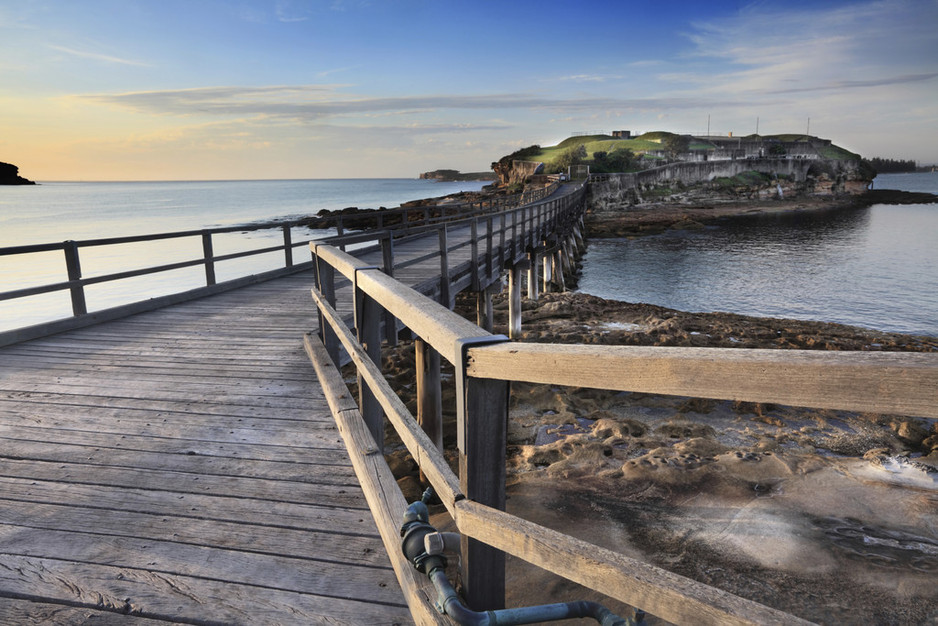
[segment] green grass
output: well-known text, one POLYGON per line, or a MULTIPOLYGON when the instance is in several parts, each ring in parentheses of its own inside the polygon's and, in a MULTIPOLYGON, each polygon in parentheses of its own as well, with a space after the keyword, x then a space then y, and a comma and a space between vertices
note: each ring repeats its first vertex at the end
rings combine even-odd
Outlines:
MULTIPOLYGON (((614 139, 608 135, 590 135, 570 137, 554 146, 542 147, 539 152, 526 156, 523 160, 543 162, 547 169, 568 149, 582 145, 587 153, 587 159, 591 160, 595 152, 602 151, 611 153, 619 149, 629 149, 637 156, 648 151, 659 151, 664 149, 663 140, 675 134, 665 131, 653 131, 628 139, 614 139)), ((856 159, 860 156, 832 144, 819 150, 822 157, 830 159, 856 159)), ((764 139, 774 139, 786 142, 804 141, 809 137, 803 134, 753 135, 742 137, 743 140, 764 139)), ((689 145, 691 150, 711 150, 716 148, 710 142, 696 140, 689 145)), ((646 159, 656 158, 647 154, 646 159)))

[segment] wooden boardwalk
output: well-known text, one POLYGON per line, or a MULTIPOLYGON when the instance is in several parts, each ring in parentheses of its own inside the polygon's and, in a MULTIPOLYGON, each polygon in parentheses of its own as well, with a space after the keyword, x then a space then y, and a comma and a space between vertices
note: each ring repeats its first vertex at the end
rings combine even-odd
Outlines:
MULTIPOLYGON (((413 621, 334 421, 303 346, 303 334, 317 330, 318 321, 310 290, 315 283, 312 271, 304 272, 157 310, 0 348, 0 624, 149 623, 153 620, 198 624, 399 624, 413 621)), ((422 239, 410 239, 395 245, 396 278, 408 285, 428 287, 440 273, 440 258, 427 253, 439 247, 440 235, 435 229, 422 239)), ((450 267, 471 261, 471 227, 462 223, 449 229, 449 246, 467 243, 449 253, 450 267)), ((357 254, 365 263, 382 266, 381 250, 357 254)), ((340 295, 339 312, 351 318, 350 293, 340 295)), ((484 219, 475 225, 477 238, 484 238, 488 227, 484 219)), ((348 291, 349 281, 341 278, 335 287, 348 291)))
POLYGON ((303 273, 184 304, 0 349, 0 623, 96 623, 127 622, 127 613, 184 623, 407 623, 411 618, 323 396, 302 346, 302 334, 316 328, 315 310, 310 297, 311 273, 303 273))

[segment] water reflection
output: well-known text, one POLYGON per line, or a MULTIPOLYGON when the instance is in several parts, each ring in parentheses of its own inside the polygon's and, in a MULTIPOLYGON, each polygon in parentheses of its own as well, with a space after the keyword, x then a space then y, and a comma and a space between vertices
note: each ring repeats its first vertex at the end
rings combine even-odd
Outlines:
POLYGON ((580 290, 602 297, 655 304, 691 311, 728 311, 753 315, 833 321, 895 331, 938 335, 938 255, 933 244, 938 233, 938 205, 884 206, 878 205, 867 208, 732 218, 703 231, 675 232, 630 240, 592 240, 585 260, 580 290))

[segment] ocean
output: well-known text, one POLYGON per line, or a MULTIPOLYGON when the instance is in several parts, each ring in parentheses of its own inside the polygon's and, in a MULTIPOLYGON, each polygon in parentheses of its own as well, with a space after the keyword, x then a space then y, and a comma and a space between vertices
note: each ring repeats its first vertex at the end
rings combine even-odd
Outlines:
MULTIPOLYGON (((938 336, 938 204, 876 205, 865 208, 731 218, 701 231, 674 231, 640 238, 590 241, 578 289, 603 298, 653 304, 681 310, 699 312, 721 311, 758 316, 837 322, 879 330, 938 336)), ((938 193, 938 173, 879 175, 874 181, 874 188, 938 193)))
MULTIPOLYGON (((938 204, 875 206, 866 208, 731 219, 701 231, 667 233, 628 240, 591 240, 585 259, 579 290, 605 298, 653 304, 690 311, 726 311, 751 315, 839 322, 881 330, 938 336, 938 204)), ((0 247, 153 233, 245 224, 312 215, 323 209, 396 207, 405 201, 481 189, 482 182, 448 183, 414 179, 345 179, 327 180, 72 183, 46 183, 32 187, 0 187, 0 247)), ((84 277, 201 257, 201 240, 197 238, 81 250, 84 277)), ((89 311, 204 285, 203 269, 195 267, 86 288, 89 311)), ((66 280, 61 252, 0 258, 0 291, 66 280)), ((71 315, 67 291, 0 303, 0 331, 71 315)), ((214 237, 216 255, 282 242, 280 231, 254 231, 214 237)), ((217 264, 218 281, 281 266, 280 252, 217 264)), ((880 175, 874 187, 938 193, 938 173, 880 175)), ((329 236, 332 232, 294 229, 294 241, 329 236)))
MULTIPOLYGON (((121 182, 44 182, 35 186, 0 186, 0 247, 150 234, 294 219, 314 215, 323 209, 396 207, 407 201, 481 189, 487 183, 474 181, 453 183, 414 179, 334 179, 312 180, 121 182)), ((81 249, 82 276, 89 277, 202 257, 200 237, 182 239, 81 249)), ((204 285, 204 269, 196 267, 85 287, 89 312, 204 285)), ((61 251, 0 257, 0 292, 67 280, 61 251)), ((0 331, 71 316, 71 306, 67 290, 18 300, 0 301, 0 331)), ((283 243, 280 230, 265 230, 213 236, 214 253, 218 255, 283 243)), ((222 262, 215 267, 218 282, 283 266, 283 253, 271 253, 222 262)), ((336 232, 295 228, 292 234, 294 242, 330 236, 336 232)), ((293 253, 298 261, 303 250, 297 248, 293 253)))

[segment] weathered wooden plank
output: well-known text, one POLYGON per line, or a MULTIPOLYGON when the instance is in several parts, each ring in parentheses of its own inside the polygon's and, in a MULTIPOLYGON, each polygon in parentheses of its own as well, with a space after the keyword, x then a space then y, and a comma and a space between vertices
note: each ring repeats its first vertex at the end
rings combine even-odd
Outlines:
POLYGON ((34 426, 41 425, 63 430, 73 429, 96 429, 116 435, 133 434, 155 437, 168 437, 207 442, 227 442, 243 444, 282 445, 287 438, 291 445, 314 449, 336 442, 335 426, 324 421, 307 422, 301 430, 290 424, 283 425, 276 422, 266 422, 258 418, 234 418, 226 419, 193 415, 188 420, 186 414, 176 415, 154 411, 144 416, 96 416, 94 409, 61 416, 49 412, 37 413, 35 407, 23 405, 6 410, 4 422, 16 426, 34 426))
POLYGON ((166 622, 118 612, 100 610, 90 607, 75 607, 69 605, 6 597, 0 603, 0 623, 22 626, 36 625, 41 626, 73 626, 77 624, 94 624, 100 626, 163 626, 166 622))
POLYGON ((124 510, 157 515, 172 514, 231 522, 242 522, 249 518, 253 523, 276 527, 367 535, 376 532, 373 522, 361 502, 355 502, 356 508, 330 506, 326 503, 296 503, 259 499, 238 499, 220 495, 183 494, 173 491, 151 491, 123 486, 107 486, 70 483, 65 484, 28 478, 12 478, 0 477, 4 500, 29 503, 56 502, 63 505, 87 506, 91 503, 102 510, 124 510))
MULTIPOLYGON (((245 391, 258 392, 246 395, 231 393, 208 383, 197 383, 174 385, 164 381, 151 384, 142 379, 139 385, 125 387, 118 389, 109 389, 115 398, 161 401, 165 399, 173 401, 194 400, 201 404, 224 404, 261 405, 273 410, 280 408, 309 408, 312 402, 306 394, 294 396, 282 396, 276 393, 276 389, 268 387, 245 391), (270 393, 261 394, 264 389, 270 393)), ((81 381, 70 381, 73 385, 63 381, 56 381, 54 388, 62 393, 66 393, 78 396, 100 394, 103 385, 81 384, 81 381)), ((0 395, 7 395, 19 392, 43 392, 51 386, 44 382, 19 383, 8 385, 4 382, 0 382, 0 395)), ((235 384, 235 389, 241 389, 235 384)))
POLYGON ((0 476, 9 478, 32 479, 71 484, 80 484, 168 491, 181 494, 223 495, 229 497, 267 500, 301 504, 314 504, 353 508, 362 508, 361 494, 356 485, 330 485, 266 479, 225 476, 203 476, 178 472, 130 468, 107 467, 90 465, 8 459, 0 457, 0 476))
POLYGON ((934 417, 938 416, 938 353, 842 352, 791 350, 527 344, 517 343, 471 349, 468 370, 471 376, 503 378, 520 381, 699 397, 776 403, 789 405, 934 417))
POLYGON ((0 524, 0 561, 16 556, 49 559, 58 559, 94 565, 114 566, 166 574, 225 580, 234 583, 347 599, 363 599, 386 604, 398 604, 401 596, 391 569, 353 563, 301 558, 236 549, 195 545, 154 539, 83 533, 0 524))
POLYGON ((200 518, 173 513, 150 514, 114 509, 107 510, 94 506, 15 502, 0 498, 0 525, 27 526, 36 530, 52 530, 93 535, 157 540, 194 546, 229 549, 261 554, 288 555, 295 558, 360 565, 386 569, 390 567, 376 532, 365 535, 351 533, 338 528, 327 531, 307 529, 290 529, 275 525, 258 524, 249 519, 234 522, 200 518), (325 554, 319 547, 322 542, 335 542, 334 548, 325 554))
MULTIPOLYGON (((109 409, 135 409, 146 412, 164 412, 168 414, 179 413, 190 417, 207 416, 220 416, 232 418, 257 417, 265 414, 272 419, 301 420, 309 416, 312 423, 316 421, 321 400, 311 399, 308 405, 297 407, 270 406, 267 401, 247 404, 219 403, 211 403, 189 397, 155 399, 106 396, 100 394, 107 390, 99 388, 96 393, 74 394, 59 393, 47 391, 0 390, 0 411, 12 411, 16 406, 33 405, 40 406, 42 414, 50 410, 47 405, 109 409)), ((82 411, 82 417, 94 414, 94 411, 82 411)), ((56 389, 51 383, 46 389, 56 389)))
POLYGON ((168 573, 149 569, 81 563, 14 555, 3 555, 4 567, 0 568, 0 596, 16 595, 32 597, 61 598, 80 607, 113 612, 174 622, 225 624, 253 624, 270 623, 303 625, 313 623, 348 624, 401 624, 411 621, 402 599, 382 604, 370 604, 366 599, 317 595, 305 592, 285 591, 252 583, 234 583, 221 580, 217 576, 199 577, 168 573))
POLYGON ((332 485, 355 485, 355 478, 346 456, 332 463, 290 462, 244 460, 215 455, 204 455, 185 452, 175 454, 163 451, 126 450, 98 445, 78 446, 66 443, 14 440, 0 437, 0 454, 22 460, 79 464, 101 467, 121 467, 150 470, 195 473, 205 476, 223 476, 260 478, 332 485))
MULTIPOLYGON (((94 448, 110 448, 120 451, 136 451, 159 452, 171 455, 203 455, 246 460, 315 465, 346 465, 350 462, 344 448, 336 449, 337 429, 334 436, 317 438, 315 447, 296 441, 295 445, 250 443, 243 444, 227 441, 209 441, 176 437, 168 437, 162 432, 160 436, 150 437, 120 432, 106 432, 96 428, 77 429, 40 426, 23 426, 0 422, 0 451, 8 445, 17 445, 19 441, 57 443, 94 448)), ((79 419, 75 424, 85 426, 79 419)))

